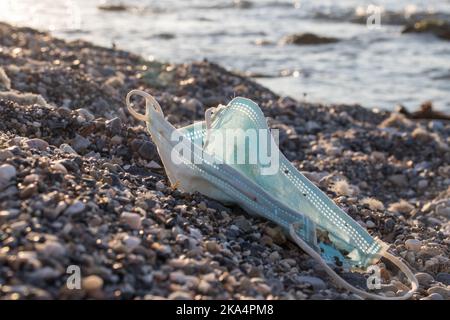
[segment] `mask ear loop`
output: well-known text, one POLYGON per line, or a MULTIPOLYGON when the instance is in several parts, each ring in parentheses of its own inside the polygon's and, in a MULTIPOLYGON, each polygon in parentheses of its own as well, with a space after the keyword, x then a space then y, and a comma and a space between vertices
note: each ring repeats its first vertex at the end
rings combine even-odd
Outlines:
POLYGON ((162 108, 153 96, 141 90, 135 90, 137 89, 133 90, 132 90, 127 94, 126 99, 127 108, 131 115, 137 119, 143 121, 148 121, 148 112, 147 108, 149 107, 149 103, 154 107, 156 111, 160 112, 163 116, 162 108), (145 115, 141 114, 134 110, 132 106, 131 107, 131 102, 130 100, 132 95, 134 95, 135 94, 145 98, 146 102, 146 111, 145 115))
POLYGON ((415 276, 407 266, 403 262, 393 255, 387 252, 387 245, 378 240, 383 245, 384 249, 381 255, 392 262, 394 264, 406 275, 411 283, 411 289, 402 296, 396 297, 386 297, 364 291, 355 287, 346 281, 340 276, 322 259, 320 255, 307 244, 304 240, 299 237, 295 231, 296 222, 290 225, 289 231, 290 235, 297 245, 319 263, 327 273, 339 286, 348 290, 364 298, 380 300, 405 300, 410 298, 417 290, 419 286, 418 282, 415 276))

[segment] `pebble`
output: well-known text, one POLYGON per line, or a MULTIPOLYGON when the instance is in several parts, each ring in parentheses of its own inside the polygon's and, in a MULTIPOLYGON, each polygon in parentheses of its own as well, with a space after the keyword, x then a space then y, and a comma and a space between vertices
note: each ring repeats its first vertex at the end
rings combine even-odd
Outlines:
POLYGON ((310 276, 298 276, 297 279, 298 282, 303 283, 307 283, 311 285, 316 292, 320 290, 326 289, 327 286, 325 282, 321 279, 316 277, 310 276))
POLYGON ((162 191, 166 189, 166 188, 165 184, 161 181, 157 181, 159 182, 156 182, 155 186, 158 191, 162 191))
POLYGON ((11 219, 17 217, 19 215, 20 211, 21 210, 17 210, 11 209, 9 210, 4 210, 0 211, 0 221, 5 220, 11 219))
POLYGON ((216 241, 206 241, 205 244, 206 249, 210 252, 214 254, 219 252, 220 251, 220 247, 217 243, 216 241))
POLYGON ((444 300, 444 299, 441 294, 435 293, 433 293, 428 296, 424 298, 420 299, 421 300, 444 300))
POLYGON ((95 117, 89 110, 84 108, 80 108, 75 111, 87 121, 91 121, 95 119, 95 117))
POLYGON ((450 218, 450 206, 448 206, 445 204, 441 204, 437 206, 435 210, 437 215, 442 216, 448 218, 450 218))
POLYGON ((127 225, 132 229, 137 230, 141 228, 141 217, 139 214, 130 212, 123 212, 121 215, 121 222, 127 225))
POLYGON ((447 299, 450 299, 450 289, 444 288, 445 287, 434 286, 436 287, 432 287, 427 290, 427 293, 430 294, 436 293, 447 299))
POLYGON ((417 273, 415 275, 420 285, 424 286, 428 286, 434 280, 433 276, 427 273, 421 272, 417 273))
POLYGON ((101 290, 103 288, 104 282, 102 278, 96 275, 91 275, 82 279, 82 288, 87 291, 90 292, 101 290))
POLYGON ((405 245, 407 249, 415 252, 419 252, 422 246, 422 242, 420 240, 414 239, 409 239, 405 241, 405 245))
POLYGON ((13 157, 14 155, 11 151, 7 150, 0 150, 0 161, 4 161, 8 159, 13 157))
POLYGON ((421 179, 423 180, 419 180, 419 183, 418 181, 417 186, 419 190, 423 190, 427 188, 429 183, 428 182, 427 180, 421 179))
POLYGON ((436 277, 436 281, 438 281, 446 285, 450 285, 450 273, 446 273, 442 272, 440 273, 438 273, 436 277))
POLYGON ((78 214, 85 210, 86 206, 82 201, 78 200, 76 200, 66 209, 65 214, 69 215, 73 215, 78 214))
POLYGON ((279 261, 281 257, 280 256, 278 252, 276 251, 272 252, 269 256, 269 259, 273 262, 279 261))
POLYGON ((172 293, 168 296, 169 301, 170 300, 192 300, 192 294, 187 292, 181 291, 176 291, 172 293))
POLYGON ((369 220, 365 222, 366 226, 368 229, 375 228, 376 226, 374 222, 370 220, 369 220))
POLYGON ((204 211, 206 211, 208 207, 207 206, 205 202, 203 201, 201 202, 196 206, 201 210, 204 211))
POLYGON ((53 257, 61 257, 65 255, 66 253, 66 249, 61 243, 51 240, 53 241, 46 241, 45 243, 36 245, 37 251, 40 252, 46 256, 53 257))
POLYGON ((71 145, 74 150, 79 153, 85 150, 89 147, 91 143, 89 140, 89 139, 83 137, 83 136, 76 134, 75 138, 72 141, 71 145))
POLYGON ((38 138, 34 138, 32 139, 28 139, 24 142, 28 145, 29 148, 38 150, 45 151, 49 146, 48 142, 38 138))
POLYGON ((252 226, 250 222, 244 217, 241 217, 236 220, 235 221, 235 225, 241 230, 246 233, 252 231, 252 226))
POLYGON ((122 125, 122 121, 117 117, 114 118, 106 121, 105 124, 106 129, 114 136, 120 134, 122 125))
POLYGON ((15 167, 9 164, 4 164, 0 166, 0 180, 6 181, 7 182, 16 177, 16 171, 15 167))
POLYGON ((141 241, 141 239, 137 237, 133 236, 129 236, 127 235, 123 240, 123 242, 126 247, 129 251, 132 251, 140 245, 141 241))
POLYGON ((155 145, 152 142, 148 141, 144 141, 140 146, 138 150, 138 152, 139 156, 146 160, 154 160, 157 154, 157 150, 155 145))
POLYGON ((78 153, 68 144, 63 143, 63 144, 60 145, 59 149, 64 152, 70 154, 78 155, 78 153))
POLYGON ((66 168, 62 163, 62 162, 59 161, 52 163, 51 167, 50 167, 53 173, 67 174, 67 172, 68 172, 66 168))
POLYGON ((404 187, 408 185, 408 181, 406 176, 401 174, 395 174, 397 175, 392 175, 388 177, 388 180, 396 186, 399 187, 404 187))
POLYGON ((20 197, 23 199, 29 198, 30 197, 36 193, 37 193, 38 189, 38 188, 37 184, 33 183, 31 183, 20 191, 20 197))

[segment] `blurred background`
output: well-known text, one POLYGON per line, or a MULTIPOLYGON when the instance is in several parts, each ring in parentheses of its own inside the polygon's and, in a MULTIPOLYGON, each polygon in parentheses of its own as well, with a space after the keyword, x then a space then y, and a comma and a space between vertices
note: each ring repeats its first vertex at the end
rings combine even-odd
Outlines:
POLYGON ((377 1, 355 0, 276 1, 272 0, 235 1, 231 0, 141 0, 103 1, 81 0, 0 0, 0 21, 51 31, 53 35, 67 39, 85 39, 104 46, 114 46, 143 55, 147 59, 181 63, 196 60, 208 59, 229 69, 249 76, 278 93, 311 102, 360 104, 366 107, 393 110, 398 103, 411 110, 417 109, 423 101, 431 100, 437 110, 450 111, 450 32, 447 28, 450 20, 450 1, 420 0, 377 1), (423 19, 438 22, 431 33, 404 33, 423 19), (367 18, 376 17, 378 12, 380 19, 373 24, 367 25, 367 18))

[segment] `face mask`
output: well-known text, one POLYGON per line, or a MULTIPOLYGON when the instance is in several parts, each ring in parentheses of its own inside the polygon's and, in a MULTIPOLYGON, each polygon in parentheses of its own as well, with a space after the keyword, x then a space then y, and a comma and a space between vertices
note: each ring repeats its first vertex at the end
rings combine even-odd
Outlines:
POLYGON ((161 107, 151 95, 139 90, 132 90, 127 96, 126 102, 129 111, 134 117, 147 123, 147 127, 157 148, 170 182, 183 192, 198 192, 226 204, 238 205, 251 214, 256 214, 272 221, 282 227, 295 243, 316 260, 335 281, 339 285, 363 297, 377 299, 407 299, 418 289, 418 283, 414 275, 403 262, 387 252, 387 245, 380 240, 372 238, 364 229, 342 210, 324 193, 296 169, 279 150, 261 109, 253 101, 243 98, 235 98, 226 106, 221 105, 207 110, 205 114, 205 121, 195 123, 184 128, 176 129, 164 117, 161 107), (413 288, 402 297, 386 297, 366 292, 350 285, 335 272, 332 267, 337 265, 346 270, 364 269, 376 263, 382 257, 387 258, 406 274, 413 288), (146 115, 139 114, 131 106, 130 97, 135 94, 146 98, 146 115))

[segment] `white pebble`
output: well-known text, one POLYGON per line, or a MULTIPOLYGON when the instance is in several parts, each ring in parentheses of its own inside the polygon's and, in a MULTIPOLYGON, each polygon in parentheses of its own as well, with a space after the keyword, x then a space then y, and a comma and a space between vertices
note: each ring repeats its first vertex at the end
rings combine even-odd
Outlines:
POLYGON ((130 212, 123 212, 121 216, 121 221, 125 224, 129 226, 131 228, 136 230, 140 228, 141 226, 141 217, 139 214, 130 212))
POLYGON ((65 213, 70 215, 75 214, 77 214, 85 210, 85 206, 86 207, 84 203, 78 200, 76 200, 73 204, 68 207, 65 213))
POLYGON ((405 245, 407 249, 412 251, 416 252, 420 251, 422 244, 423 243, 419 240, 415 239, 409 239, 405 241, 405 245))
POLYGON ((8 181, 15 177, 16 175, 16 171, 15 167, 9 164, 4 164, 0 166, 0 180, 7 181, 8 181))

